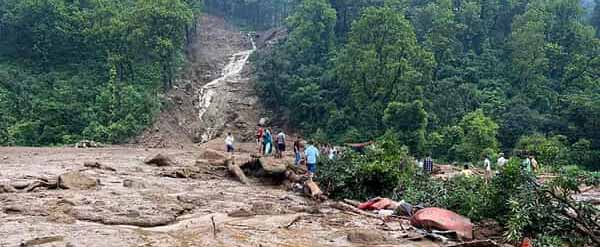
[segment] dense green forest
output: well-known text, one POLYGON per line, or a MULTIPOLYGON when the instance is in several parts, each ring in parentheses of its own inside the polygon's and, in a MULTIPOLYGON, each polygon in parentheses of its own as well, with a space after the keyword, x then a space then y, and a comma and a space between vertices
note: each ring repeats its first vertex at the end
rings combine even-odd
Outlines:
POLYGON ((544 165, 580 164, 594 170, 600 169, 600 73, 599 5, 584 11, 580 0, 525 0, 511 1, 489 0, 374 1, 306 0, 301 3, 286 21, 290 36, 270 50, 261 52, 256 56, 259 83, 257 87, 265 103, 283 116, 288 116, 291 124, 313 138, 350 142, 373 140, 383 136, 395 138, 408 147, 411 154, 421 156, 430 151, 437 160, 477 161, 502 151, 509 152, 523 150, 538 155, 544 165))
POLYGON ((253 30, 262 30, 283 25, 285 18, 289 16, 292 12, 294 7, 300 0, 226 0, 204 0, 204 6, 207 12, 208 12, 222 16, 246 29, 253 30))
POLYGON ((160 93, 170 88, 183 61, 183 46, 194 36, 194 21, 200 14, 201 1, 189 0, 158 0, 152 1, 134 0, 0 0, 0 145, 49 145, 74 142, 85 138, 109 142, 124 142, 129 137, 137 133, 150 123, 153 115, 160 109, 160 93))

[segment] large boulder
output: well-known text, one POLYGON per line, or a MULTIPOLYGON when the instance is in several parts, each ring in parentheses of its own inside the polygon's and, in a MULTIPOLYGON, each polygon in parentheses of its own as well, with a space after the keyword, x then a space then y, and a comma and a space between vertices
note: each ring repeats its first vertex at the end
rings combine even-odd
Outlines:
POLYGON ((93 188, 97 186, 98 182, 97 180, 88 177, 78 172, 69 172, 63 174, 59 176, 58 180, 58 184, 60 188, 67 189, 73 189, 84 190, 93 188))

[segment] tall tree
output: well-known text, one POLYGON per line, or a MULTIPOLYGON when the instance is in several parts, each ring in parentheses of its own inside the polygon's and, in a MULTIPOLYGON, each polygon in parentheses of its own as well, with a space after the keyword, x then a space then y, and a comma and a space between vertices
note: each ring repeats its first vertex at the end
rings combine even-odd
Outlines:
POLYGON ((366 133, 374 134, 382 128, 380 120, 387 105, 390 101, 406 102, 421 99, 423 89, 431 77, 432 67, 434 63, 433 55, 420 47, 417 43, 414 31, 409 22, 399 13, 387 7, 371 7, 366 9, 360 19, 355 22, 349 35, 348 43, 336 59, 337 76, 343 87, 349 88, 350 94, 346 104, 352 110, 354 123, 366 133))

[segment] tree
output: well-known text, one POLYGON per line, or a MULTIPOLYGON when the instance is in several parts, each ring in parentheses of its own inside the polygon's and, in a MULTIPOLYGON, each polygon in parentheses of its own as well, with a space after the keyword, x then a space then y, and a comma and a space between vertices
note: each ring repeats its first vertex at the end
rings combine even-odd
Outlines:
POLYGON ((592 26, 595 28, 596 32, 596 37, 600 38, 600 0, 595 0, 595 5, 592 13, 591 22, 592 26))
POLYGON ((407 145, 410 149, 412 153, 423 155, 424 154, 425 140, 425 131, 427 127, 427 113, 424 109, 422 101, 416 100, 410 103, 390 102, 384 112, 383 120, 389 128, 395 131, 399 136, 400 143, 407 145))
POLYGON ((464 138, 457 148, 457 151, 464 160, 475 161, 484 157, 490 150, 496 152, 498 147, 496 136, 497 136, 498 125, 490 118, 486 116, 481 109, 475 111, 465 115, 459 124, 460 128, 464 131, 464 138))
POLYGON ((352 30, 349 35, 349 41, 336 59, 336 74, 343 87, 347 88, 350 94, 346 101, 353 113, 353 124, 360 127, 366 133, 375 133, 383 128, 379 122, 388 103, 394 101, 402 103, 419 99, 422 95, 422 89, 431 77, 431 70, 434 63, 432 54, 424 50, 417 44, 414 32, 408 21, 400 14, 387 7, 376 8, 370 7, 365 10, 361 17, 352 26, 352 30))

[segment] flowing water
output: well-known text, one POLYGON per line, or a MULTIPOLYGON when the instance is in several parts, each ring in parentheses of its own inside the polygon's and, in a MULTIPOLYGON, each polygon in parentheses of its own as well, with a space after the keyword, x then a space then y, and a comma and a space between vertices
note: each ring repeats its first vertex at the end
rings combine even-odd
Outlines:
POLYGON ((212 81, 201 88, 200 95, 200 102, 199 117, 202 121, 204 115, 209 108, 220 84, 225 82, 228 80, 240 80, 240 75, 251 54, 256 50, 256 46, 254 41, 251 37, 252 49, 240 52, 232 55, 228 64, 224 68, 222 72, 222 76, 212 81))

